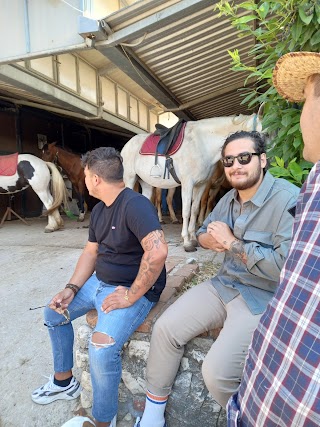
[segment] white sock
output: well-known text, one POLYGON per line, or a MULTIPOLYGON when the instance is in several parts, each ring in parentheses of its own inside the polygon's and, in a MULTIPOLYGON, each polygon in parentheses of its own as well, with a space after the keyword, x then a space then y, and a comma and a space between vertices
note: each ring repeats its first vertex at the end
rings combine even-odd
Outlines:
POLYGON ((158 396, 151 393, 147 390, 146 402, 145 409, 142 418, 140 422, 140 427, 164 427, 165 423, 164 413, 168 399, 168 396, 158 396))

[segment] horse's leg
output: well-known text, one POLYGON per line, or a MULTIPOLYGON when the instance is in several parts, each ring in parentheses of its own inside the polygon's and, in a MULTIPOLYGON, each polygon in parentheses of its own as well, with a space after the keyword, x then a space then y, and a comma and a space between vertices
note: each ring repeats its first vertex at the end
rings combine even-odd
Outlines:
MULTIPOLYGON (((136 182, 137 184, 138 178, 138 177, 132 168, 132 166, 124 168, 124 174, 123 179, 126 187, 133 189, 134 189, 136 182)), ((141 183, 139 179, 140 185, 141 183)), ((137 189, 136 191, 138 191, 137 189)))
MULTIPOLYGON (((52 216, 53 216, 55 222, 57 223, 58 227, 57 229, 63 229, 64 227, 64 222, 59 212, 59 209, 57 208, 52 212, 52 216)), ((50 221, 50 218, 49 219, 50 221)))
POLYGON ((198 244, 195 232, 196 221, 199 210, 200 201, 207 184, 205 181, 204 183, 194 186, 193 191, 193 198, 192 202, 190 219, 189 224, 188 230, 190 238, 191 244, 196 247, 198 244))
POLYGON ((209 197, 210 189, 211 185, 211 181, 210 180, 207 184, 203 194, 201 198, 200 205, 200 212, 198 218, 198 224, 201 226, 205 218, 205 214, 209 197))
POLYGON ((83 222, 85 218, 85 209, 84 202, 85 204, 84 193, 84 188, 82 189, 78 188, 80 189, 76 189, 77 197, 77 204, 79 211, 79 215, 77 221, 79 222, 83 222))
POLYGON ((79 195, 78 205, 79 211, 79 215, 77 221, 79 222, 83 222, 85 218, 85 214, 84 199, 84 195, 82 194, 79 195))
POLYGON ((170 214, 171 222, 174 224, 178 224, 179 222, 175 214, 173 207, 173 197, 175 193, 176 189, 176 187, 168 189, 167 197, 166 197, 168 208, 170 214))
POLYGON ((157 210, 158 214, 159 221, 162 225, 163 224, 165 223, 162 216, 162 205, 161 201, 162 197, 162 190, 163 189, 154 187, 154 204, 157 210))
POLYGON ((86 187, 84 179, 79 179, 78 184, 76 189, 78 193, 79 198, 78 199, 78 205, 79 211, 78 222, 83 222, 85 218, 85 195, 86 187))
POLYGON ((185 182, 187 183, 182 183, 181 191, 182 201, 182 216, 183 222, 182 227, 181 236, 183 240, 183 245, 186 252, 192 252, 197 250, 191 243, 189 239, 188 226, 190 216, 193 190, 193 185, 192 181, 185 182))
POLYGON ((139 180, 141 186, 142 192, 142 194, 150 200, 152 199, 153 191, 153 187, 150 185, 141 180, 139 180))
POLYGON ((206 212, 206 217, 210 214, 214 207, 216 203, 216 198, 219 192, 220 188, 221 187, 216 187, 210 191, 207 203, 206 212))
MULTIPOLYGON (((45 228, 45 233, 47 233, 55 231, 62 227, 63 227, 63 221, 57 208, 50 213, 48 215, 48 223, 46 227, 45 228)), ((48 189, 45 190, 37 191, 37 194, 40 199, 48 211, 51 207, 53 203, 53 198, 48 189)))

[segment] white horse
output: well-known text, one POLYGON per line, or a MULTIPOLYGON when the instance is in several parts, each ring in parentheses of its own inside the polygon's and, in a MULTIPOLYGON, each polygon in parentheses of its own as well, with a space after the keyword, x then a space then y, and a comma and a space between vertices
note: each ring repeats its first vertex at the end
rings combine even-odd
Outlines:
POLYGON ((0 194, 13 194, 22 191, 30 186, 36 193, 47 209, 46 215, 48 216, 48 224, 45 228, 45 232, 52 232, 63 227, 63 221, 57 208, 63 203, 67 206, 68 200, 67 190, 62 177, 60 173, 54 164, 49 162, 45 162, 36 156, 28 154, 18 154, 18 160, 17 169, 15 174, 10 176, 0 176, 0 194), (52 180, 52 196, 49 189, 50 181, 50 177, 52 180))
MULTIPOLYGON (((242 130, 250 131, 254 130, 261 131, 261 123, 256 113, 249 116, 244 115, 220 117, 187 122, 185 127, 183 144, 179 150, 171 156, 176 173, 181 182, 182 210, 182 217, 183 223, 181 236, 183 240, 184 249, 188 252, 195 251, 197 243, 195 232, 196 220, 202 195, 208 181, 211 177, 216 164, 221 156, 221 148, 225 139, 230 134, 242 130)), ((121 152, 124 166, 124 180, 127 187, 132 188, 138 179, 142 189, 142 193, 151 200, 152 194, 152 187, 165 188, 172 188, 180 185, 172 178, 162 178, 165 168, 165 156, 158 156, 158 164, 161 170, 161 177, 153 176, 155 157, 151 155, 141 155, 139 152, 148 134, 137 134, 126 143, 121 152)))

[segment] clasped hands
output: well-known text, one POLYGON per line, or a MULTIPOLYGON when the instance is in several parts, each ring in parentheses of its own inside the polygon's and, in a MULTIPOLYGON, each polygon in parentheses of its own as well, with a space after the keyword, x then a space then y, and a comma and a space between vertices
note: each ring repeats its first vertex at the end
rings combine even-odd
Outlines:
POLYGON ((214 221, 209 223, 207 227, 207 233, 212 237, 212 241, 211 248, 218 252, 223 252, 229 249, 230 245, 235 238, 231 231, 229 227, 226 223, 218 221, 214 221))

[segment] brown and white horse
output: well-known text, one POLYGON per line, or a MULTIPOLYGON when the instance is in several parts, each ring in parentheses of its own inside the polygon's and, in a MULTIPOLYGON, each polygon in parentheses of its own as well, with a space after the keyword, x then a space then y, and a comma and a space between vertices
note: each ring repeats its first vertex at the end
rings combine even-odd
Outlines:
POLYGON ((45 232, 52 232, 63 227, 63 222, 58 209, 63 202, 67 207, 67 191, 64 182, 60 173, 53 163, 45 162, 36 156, 28 154, 19 154, 16 171, 13 175, 5 176, 0 175, 0 194, 13 194, 22 191, 30 186, 36 193, 47 209, 46 215, 48 216, 48 224, 45 228, 45 232), (50 178, 52 182, 52 195, 50 191, 50 178))
MULTIPOLYGON (((195 251, 197 243, 195 234, 196 220, 202 195, 220 157, 221 146, 228 135, 239 130, 245 130, 250 131, 254 130, 261 131, 261 123, 256 113, 249 116, 228 116, 187 122, 184 133, 184 140, 180 149, 171 156, 176 173, 181 183, 182 209, 183 226, 181 235, 184 247, 187 252, 195 251)), ((161 170, 160 177, 151 175, 155 161, 154 156, 140 155, 140 150, 148 134, 137 134, 126 143, 121 152, 124 165, 124 178, 126 186, 132 188, 138 179, 142 189, 142 194, 151 199, 153 191, 152 187, 169 189, 180 185, 172 178, 162 178, 165 167, 165 156, 158 156, 158 165, 161 170)))

